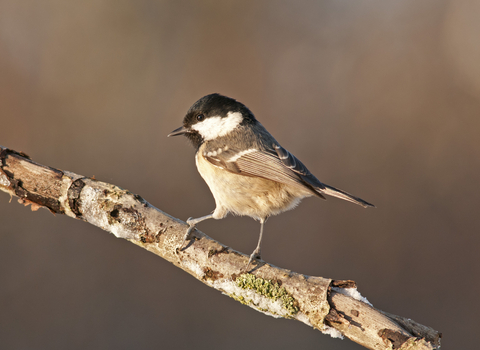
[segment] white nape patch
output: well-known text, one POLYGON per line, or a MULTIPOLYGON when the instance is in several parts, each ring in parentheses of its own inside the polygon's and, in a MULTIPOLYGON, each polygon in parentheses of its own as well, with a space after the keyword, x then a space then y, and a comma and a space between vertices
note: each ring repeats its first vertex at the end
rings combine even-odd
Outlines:
POLYGON ((242 122, 243 118, 241 112, 229 112, 226 117, 223 118, 219 116, 211 117, 207 118, 203 121, 193 125, 191 128, 199 132, 203 139, 207 141, 215 139, 218 137, 225 136, 236 128, 242 122))
POLYGON ((343 288, 333 287, 332 290, 345 295, 362 302, 367 304, 373 307, 373 305, 368 301, 366 297, 364 297, 358 292, 357 288, 343 288))
POLYGON ((252 153, 258 150, 254 149, 248 149, 237 153, 227 160, 227 162, 234 162, 240 158, 241 157, 247 154, 252 153))

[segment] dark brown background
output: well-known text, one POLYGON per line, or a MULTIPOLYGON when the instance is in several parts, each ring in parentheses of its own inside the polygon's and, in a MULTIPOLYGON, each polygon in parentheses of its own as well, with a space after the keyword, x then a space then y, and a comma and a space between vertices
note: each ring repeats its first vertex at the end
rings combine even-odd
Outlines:
MULTIPOLYGON (((479 194, 480 148, 480 3, 466 0, 328 1, 31 1, 0 1, 0 144, 27 153, 38 162, 110 182, 142 195, 154 205, 181 219, 205 215, 215 208, 213 198, 195 168, 192 149, 184 138, 167 139, 165 135, 179 126, 188 107, 204 94, 219 92, 236 98, 248 105, 281 144, 298 156, 323 182, 340 187, 378 205, 372 211, 338 200, 306 199, 298 209, 268 220, 262 256, 269 262, 301 273, 357 281, 361 293, 380 309, 411 318, 444 333, 444 348, 473 349, 478 337, 480 253, 479 194)), ((202 349, 242 349, 246 347, 288 349, 360 349, 354 342, 335 340, 297 322, 266 317, 201 284, 172 265, 128 243, 87 224, 41 210, 34 213, 0 193, 0 340, 3 349, 155 349, 159 348, 202 349)), ((200 229, 224 243, 249 254, 256 244, 259 225, 249 218, 230 218, 202 223, 200 229)))

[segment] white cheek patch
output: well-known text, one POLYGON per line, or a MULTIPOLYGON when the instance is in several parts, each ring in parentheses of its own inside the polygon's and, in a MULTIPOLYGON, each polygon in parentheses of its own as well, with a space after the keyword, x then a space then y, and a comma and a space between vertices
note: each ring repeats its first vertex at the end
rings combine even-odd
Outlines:
POLYGON ((207 141, 212 140, 218 137, 225 136, 236 128, 242 122, 243 118, 240 112, 231 112, 227 114, 227 117, 223 118, 218 116, 205 119, 205 120, 194 125, 191 128, 199 132, 202 137, 207 141))

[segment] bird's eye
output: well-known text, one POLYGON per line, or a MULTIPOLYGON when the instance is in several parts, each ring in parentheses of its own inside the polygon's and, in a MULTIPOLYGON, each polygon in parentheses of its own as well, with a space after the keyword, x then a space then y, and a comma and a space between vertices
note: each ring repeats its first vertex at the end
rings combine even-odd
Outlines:
POLYGON ((205 118, 203 114, 199 114, 199 116, 198 114, 196 118, 197 120, 198 121, 203 121, 205 118))

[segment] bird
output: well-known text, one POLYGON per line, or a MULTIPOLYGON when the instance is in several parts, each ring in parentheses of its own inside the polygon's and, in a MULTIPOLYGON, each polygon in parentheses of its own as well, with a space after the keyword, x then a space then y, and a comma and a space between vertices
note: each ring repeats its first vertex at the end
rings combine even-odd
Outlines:
POLYGON ((270 217, 295 208, 303 198, 313 196, 323 199, 328 195, 352 202, 366 208, 376 206, 347 192, 320 182, 299 159, 280 145, 276 140, 255 117, 253 113, 242 103, 234 99, 217 93, 203 96, 190 107, 183 120, 183 125, 170 133, 167 137, 185 135, 195 149, 196 167, 212 193, 216 204, 215 210, 211 214, 196 218, 190 217, 187 221, 188 227, 180 250, 197 224, 208 219, 222 219, 229 214, 251 217, 260 222, 260 232, 257 246, 250 256, 247 267, 256 259, 261 259, 261 247, 265 222, 270 217))

